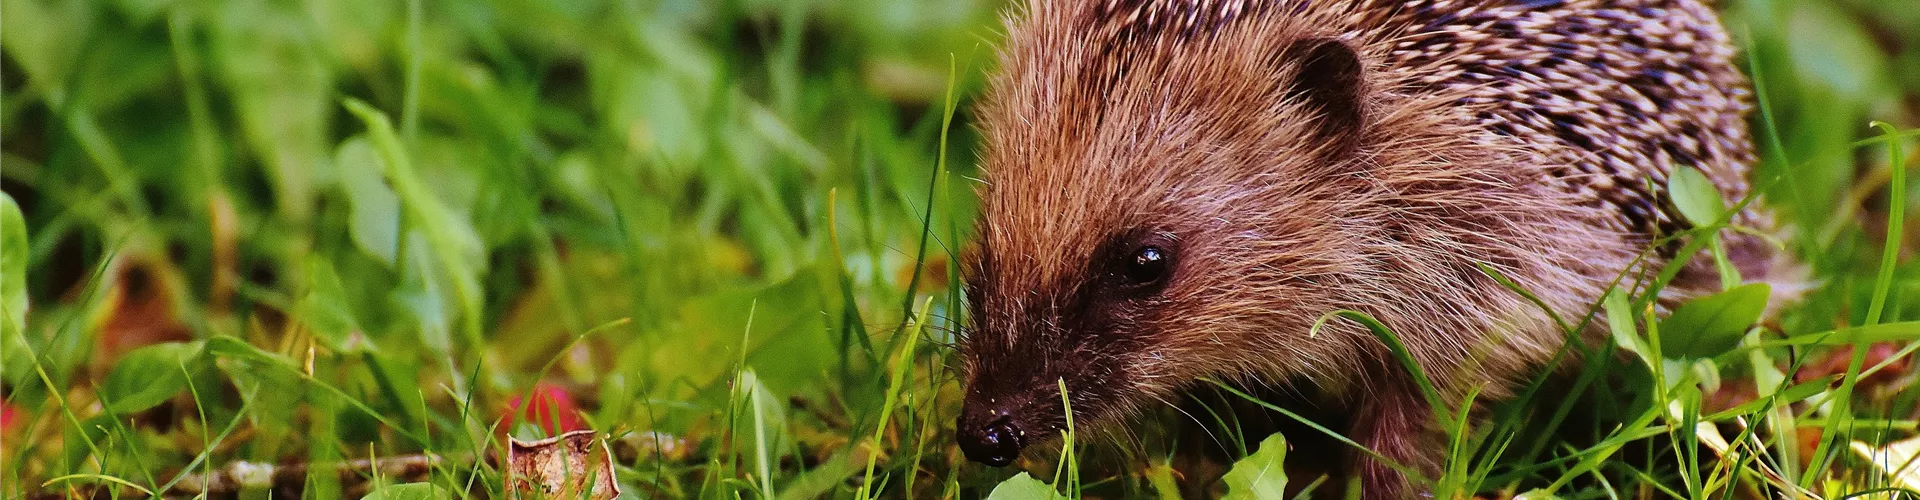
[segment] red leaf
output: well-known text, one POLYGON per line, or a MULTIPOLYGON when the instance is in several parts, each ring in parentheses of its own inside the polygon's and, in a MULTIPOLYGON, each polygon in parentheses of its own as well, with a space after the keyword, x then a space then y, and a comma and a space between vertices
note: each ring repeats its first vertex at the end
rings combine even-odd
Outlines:
POLYGON ((507 409, 507 429, 512 429, 518 426, 520 422, 527 421, 533 423, 549 434, 558 434, 588 428, 580 414, 579 410, 570 393, 562 386, 541 381, 530 391, 515 397, 507 409))
MULTIPOLYGON (((1825 376, 1846 373, 1854 353, 1854 347, 1849 346, 1827 352, 1825 356, 1803 366, 1794 375, 1795 382, 1799 383, 1825 376)), ((1902 358, 1889 363, 1885 368, 1856 382, 1856 386, 1866 389, 1872 388, 1896 381, 1910 370, 1912 363, 1910 359, 1902 358)), ((1884 362, 1897 353, 1899 348, 1895 344, 1882 342, 1871 345, 1868 349, 1862 369, 1870 368, 1884 362)))

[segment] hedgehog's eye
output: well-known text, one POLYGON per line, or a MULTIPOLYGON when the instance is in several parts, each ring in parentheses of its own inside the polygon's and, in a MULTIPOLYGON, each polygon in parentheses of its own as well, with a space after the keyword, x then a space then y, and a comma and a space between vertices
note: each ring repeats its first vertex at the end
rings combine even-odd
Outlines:
POLYGON ((1170 271, 1173 257, 1170 250, 1158 246, 1148 245, 1137 248, 1121 262, 1119 275, 1128 288, 1141 288, 1154 286, 1162 283, 1170 271))

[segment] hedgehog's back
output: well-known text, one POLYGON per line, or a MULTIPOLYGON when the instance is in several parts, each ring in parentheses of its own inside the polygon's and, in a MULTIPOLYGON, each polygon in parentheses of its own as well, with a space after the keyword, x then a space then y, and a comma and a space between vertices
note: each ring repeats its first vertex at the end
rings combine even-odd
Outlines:
POLYGON ((1389 67, 1401 71, 1406 83, 1418 88, 1464 92, 1462 102, 1476 110, 1471 118, 1486 130, 1537 155, 1531 162, 1567 189, 1619 213, 1621 226, 1646 233, 1677 230, 1679 217, 1662 207, 1667 176, 1677 166, 1693 166, 1705 171, 1730 199, 1746 195, 1745 172, 1754 159, 1744 116, 1750 106, 1746 82, 1733 64, 1734 49, 1709 8, 1697 2, 1681 0, 1483 2, 1465 7, 1461 1, 1392 2, 1402 7, 1386 26, 1406 26, 1403 36, 1389 41, 1389 67))
MULTIPOLYGON (((1381 1, 1356 18, 1355 26, 1387 53, 1384 65, 1409 92, 1456 92, 1472 120, 1494 140, 1508 143, 1546 178, 1595 208, 1617 213, 1618 228, 1651 239, 1689 227, 1664 190, 1674 168, 1691 167, 1701 169, 1730 201, 1749 196, 1748 169, 1756 162, 1746 120, 1753 96, 1734 62, 1735 48, 1710 7, 1695 0, 1381 1)), ((1730 255, 1745 277, 1798 288, 1801 277, 1770 243, 1753 235, 1729 233, 1730 255)), ((1676 285, 1712 291, 1718 282, 1702 261, 1676 285)), ((1772 230, 1772 219, 1754 203, 1732 222, 1766 231, 1772 230)))

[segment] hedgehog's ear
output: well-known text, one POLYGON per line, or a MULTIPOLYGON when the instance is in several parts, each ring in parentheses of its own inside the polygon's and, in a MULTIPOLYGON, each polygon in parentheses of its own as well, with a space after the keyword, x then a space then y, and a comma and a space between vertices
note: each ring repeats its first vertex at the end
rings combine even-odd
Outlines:
POLYGON ((1289 101, 1302 104, 1313 112, 1315 122, 1310 125, 1314 138, 1326 146, 1323 151, 1331 158, 1344 157, 1357 146, 1367 124, 1364 106, 1364 66, 1355 50, 1345 42, 1331 38, 1307 38, 1295 42, 1284 51, 1283 59, 1298 68, 1282 91, 1289 101))

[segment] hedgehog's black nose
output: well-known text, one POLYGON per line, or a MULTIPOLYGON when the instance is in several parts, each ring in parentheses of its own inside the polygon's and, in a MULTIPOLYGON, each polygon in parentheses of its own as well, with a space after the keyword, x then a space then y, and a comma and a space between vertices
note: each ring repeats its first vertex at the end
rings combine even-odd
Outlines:
POLYGON ((1011 464, 1025 444, 1023 432, 1011 422, 1008 416, 1002 415, 985 425, 972 428, 968 428, 963 417, 961 427, 957 429, 958 443, 964 453, 970 460, 994 467, 1001 467, 1011 464))

